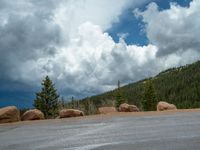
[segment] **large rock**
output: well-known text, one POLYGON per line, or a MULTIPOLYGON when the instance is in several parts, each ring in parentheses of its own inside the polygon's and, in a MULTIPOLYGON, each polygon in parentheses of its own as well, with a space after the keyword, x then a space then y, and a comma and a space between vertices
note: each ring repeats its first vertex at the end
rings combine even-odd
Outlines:
POLYGON ((84 116, 84 112, 76 109, 62 109, 59 113, 60 118, 76 117, 80 116, 84 116))
POLYGON ((114 107, 102 107, 98 108, 99 113, 101 114, 105 114, 117 112, 116 108, 114 107))
POLYGON ((22 121, 29 120, 40 120, 44 119, 44 115, 40 110, 36 109, 32 109, 27 111, 22 115, 21 119, 22 121))
POLYGON ((119 111, 122 112, 137 112, 140 110, 136 107, 138 106, 132 105, 130 105, 126 103, 124 103, 119 106, 119 111))
POLYGON ((14 106, 10 106, 2 108, 0 110, 0 123, 2 123, 15 122, 20 120, 20 113, 18 109, 14 106))
POLYGON ((177 109, 175 105, 173 104, 168 103, 163 101, 160 101, 157 105, 157 111, 171 110, 176 110, 177 109))

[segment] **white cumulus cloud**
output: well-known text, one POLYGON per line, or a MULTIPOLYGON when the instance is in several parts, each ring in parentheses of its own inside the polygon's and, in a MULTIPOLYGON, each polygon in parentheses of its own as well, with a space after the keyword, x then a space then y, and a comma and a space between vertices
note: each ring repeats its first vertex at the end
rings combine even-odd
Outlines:
POLYGON ((189 7, 182 7, 175 3, 171 3, 170 8, 166 10, 162 10, 160 11, 156 3, 152 3, 148 6, 146 11, 142 12, 135 11, 137 15, 142 16, 144 23, 146 23, 146 33, 149 40, 151 44, 153 44, 157 46, 159 50, 157 55, 160 56, 167 55, 173 53, 181 53, 185 51, 192 50, 198 51, 199 53, 200 41, 200 37, 199 39, 200 31, 200 1, 198 0, 193 0, 192 2, 191 0, 189 7))
POLYGON ((155 3, 151 3, 145 11, 141 12, 137 10, 136 14, 142 18, 145 25, 145 29, 150 42, 147 46, 127 45, 122 36, 117 44, 107 32, 104 32, 111 27, 113 23, 118 21, 120 14, 131 4, 136 6, 145 1, 123 0, 112 0, 92 1, 94 0, 66 1, 62 0, 58 2, 52 0, 46 1, 21 1, 14 4, 7 1, 1 1, 0 10, 0 67, 1 71, 0 80, 8 80, 19 81, 32 86, 40 86, 40 82, 45 75, 49 75, 54 81, 59 90, 66 96, 74 95, 77 96, 86 96, 98 93, 115 88, 118 79, 123 83, 133 82, 156 74, 160 71, 168 68, 193 62, 200 58, 199 49, 200 42, 199 33, 200 22, 199 19, 200 1, 196 0, 192 1, 187 9, 172 3, 170 9, 160 11, 155 3))

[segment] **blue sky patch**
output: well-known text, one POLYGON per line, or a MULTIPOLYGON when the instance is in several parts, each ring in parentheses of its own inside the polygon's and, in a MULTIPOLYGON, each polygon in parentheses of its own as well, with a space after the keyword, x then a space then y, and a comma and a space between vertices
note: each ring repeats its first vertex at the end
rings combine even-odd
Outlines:
MULTIPOLYGON (((109 30, 105 31, 108 32, 115 42, 119 42, 119 35, 122 34, 127 34, 125 40, 127 44, 133 44, 141 46, 146 45, 149 43, 148 39, 144 30, 144 23, 143 23, 141 18, 136 18, 133 13, 133 11, 135 8, 130 7, 130 8, 126 10, 120 15, 119 20, 119 21, 115 23, 114 22, 112 26, 109 30)), ((159 10, 169 9, 170 7, 170 3, 176 3, 181 6, 186 7, 188 7, 191 0, 156 0, 146 3, 139 7, 136 8, 138 8, 143 11, 144 11, 149 3, 154 2, 158 5, 159 10)))

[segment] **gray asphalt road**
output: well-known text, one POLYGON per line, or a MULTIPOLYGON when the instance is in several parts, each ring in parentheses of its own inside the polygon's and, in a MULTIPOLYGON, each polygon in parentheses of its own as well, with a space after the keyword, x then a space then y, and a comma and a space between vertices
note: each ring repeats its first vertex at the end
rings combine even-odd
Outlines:
POLYGON ((194 112, 189 112, 187 113, 179 113, 167 115, 145 116, 122 116, 104 117, 77 119, 70 119, 46 121, 21 123, 5 125, 0 125, 0 150, 72 150, 200 150, 200 113, 194 112))

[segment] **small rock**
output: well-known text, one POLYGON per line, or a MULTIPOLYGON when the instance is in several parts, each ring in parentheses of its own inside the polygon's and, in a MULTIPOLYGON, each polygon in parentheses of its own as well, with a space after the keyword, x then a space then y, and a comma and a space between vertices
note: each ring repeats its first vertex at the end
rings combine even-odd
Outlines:
POLYGON ((76 109, 62 109, 59 113, 60 118, 76 117, 80 116, 84 116, 84 112, 76 109))
POLYGON ((101 114, 105 114, 117 112, 116 108, 114 107, 102 107, 98 108, 99 113, 101 114))
POLYGON ((125 103, 121 104, 119 107, 119 111, 122 112, 129 112, 129 104, 125 103))
POLYGON ((139 112, 139 110, 137 106, 133 105, 129 105, 129 111, 132 112, 139 112))
POLYGON ((126 103, 124 103, 119 106, 119 111, 122 112, 138 112, 139 111, 138 107, 134 105, 130 105, 126 103))

